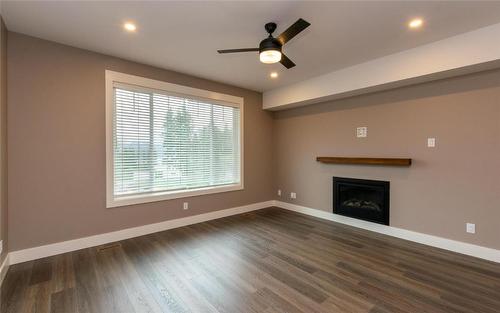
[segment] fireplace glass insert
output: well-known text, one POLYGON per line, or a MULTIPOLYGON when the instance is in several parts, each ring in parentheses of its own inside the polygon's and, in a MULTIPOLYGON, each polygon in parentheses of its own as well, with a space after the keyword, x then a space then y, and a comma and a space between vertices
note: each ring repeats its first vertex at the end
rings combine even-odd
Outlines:
POLYGON ((333 177, 333 213, 377 223, 389 225, 389 195, 390 183, 386 181, 368 180, 348 178, 333 177))

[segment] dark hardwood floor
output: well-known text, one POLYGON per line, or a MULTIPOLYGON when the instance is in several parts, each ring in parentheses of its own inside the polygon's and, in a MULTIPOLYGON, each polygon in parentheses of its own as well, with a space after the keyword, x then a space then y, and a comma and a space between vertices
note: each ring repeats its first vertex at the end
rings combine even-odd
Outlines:
POLYGON ((113 245, 87 249, 12 266, 5 279, 1 292, 1 312, 121 312, 228 312, 232 313, 271 312, 433 312, 500 312, 500 265, 306 216, 276 208, 270 208, 250 213, 207 222, 123 241, 113 245))

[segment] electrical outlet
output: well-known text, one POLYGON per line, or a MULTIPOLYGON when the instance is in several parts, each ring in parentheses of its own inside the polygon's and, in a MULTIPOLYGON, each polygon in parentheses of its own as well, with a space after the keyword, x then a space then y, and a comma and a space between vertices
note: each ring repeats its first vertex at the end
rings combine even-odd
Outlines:
POLYGON ((188 210, 189 208, 189 203, 188 202, 184 202, 183 205, 183 210, 188 210))
POLYGON ((430 147, 435 147, 436 145, 436 139, 434 138, 428 138, 427 141, 427 146, 430 147))
POLYGON ((295 192, 291 192, 290 197, 292 199, 296 199, 296 197, 297 197, 295 192))
POLYGON ((476 230, 475 232, 475 224, 471 223, 466 223, 466 232, 469 233, 475 234, 476 230))
POLYGON ((357 127, 356 132, 357 139, 358 138, 366 138, 367 136, 367 127, 357 127))
POLYGON ((278 189, 277 194, 280 198, 282 194, 281 189, 278 189))

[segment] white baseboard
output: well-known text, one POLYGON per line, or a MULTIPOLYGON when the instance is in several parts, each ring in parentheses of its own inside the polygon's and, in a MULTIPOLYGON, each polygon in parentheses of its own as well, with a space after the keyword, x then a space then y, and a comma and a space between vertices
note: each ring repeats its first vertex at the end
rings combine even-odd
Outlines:
POLYGON ((434 236, 393 227, 362 221, 315 209, 279 201, 273 200, 196 215, 142 226, 76 239, 42 246, 10 252, 0 267, 0 285, 9 266, 15 264, 64 253, 105 244, 166 230, 248 212, 273 206, 344 224, 411 241, 496 262, 500 263, 500 250, 493 249, 434 236))
POLYGON ((491 261, 500 263, 500 250, 480 246, 426 234, 416 232, 394 227, 372 223, 319 210, 289 203, 280 201, 274 201, 274 206, 327 220, 336 222, 367 230, 407 240, 467 255, 491 261))
POLYGON ((166 230, 207 221, 229 216, 248 212, 273 206, 274 201, 267 201, 212 212, 146 225, 121 230, 92 236, 61 242, 32 248, 10 252, 8 256, 11 265, 41 258, 105 244, 166 230))
POLYGON ((6 275, 10 264, 9 261, 9 254, 7 254, 4 260, 0 266, 0 288, 6 275))

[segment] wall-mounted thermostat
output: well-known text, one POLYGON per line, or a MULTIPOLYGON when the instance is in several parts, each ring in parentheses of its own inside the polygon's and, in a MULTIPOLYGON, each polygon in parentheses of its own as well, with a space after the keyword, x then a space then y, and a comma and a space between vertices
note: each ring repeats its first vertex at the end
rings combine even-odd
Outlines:
POLYGON ((367 136, 367 127, 357 127, 356 134, 357 138, 366 138, 367 136))

